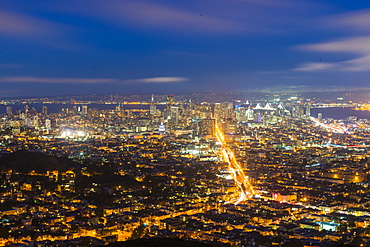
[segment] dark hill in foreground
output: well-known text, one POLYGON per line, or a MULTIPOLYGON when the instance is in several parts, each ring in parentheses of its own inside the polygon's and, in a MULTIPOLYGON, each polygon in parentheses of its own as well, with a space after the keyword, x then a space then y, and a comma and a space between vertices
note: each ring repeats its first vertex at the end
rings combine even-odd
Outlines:
POLYGON ((188 241, 179 239, 159 238, 150 238, 146 239, 141 239, 129 240, 124 242, 120 242, 112 243, 104 246, 111 247, 166 247, 170 246, 179 247, 214 247, 229 246, 231 245, 219 244, 218 243, 212 244, 208 244, 195 241, 188 241))
POLYGON ((38 152, 21 151, 17 151, 12 153, 4 155, 5 156, 0 157, 0 170, 7 170, 11 169, 17 171, 26 173, 31 171, 35 171, 41 173, 45 173, 43 172, 53 170, 64 171, 71 167, 75 167, 79 165, 75 162, 66 158, 62 158, 53 156, 38 152))

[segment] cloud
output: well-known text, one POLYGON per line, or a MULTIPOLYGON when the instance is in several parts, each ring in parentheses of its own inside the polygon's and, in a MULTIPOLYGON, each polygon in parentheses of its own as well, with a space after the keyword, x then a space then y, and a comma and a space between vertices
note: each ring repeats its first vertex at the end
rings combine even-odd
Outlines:
POLYGON ((297 47, 304 50, 311 51, 335 52, 345 52, 358 53, 369 52, 370 50, 369 44, 370 40, 370 36, 363 36, 365 37, 361 37, 349 38, 330 42, 315 44, 304 45, 297 47))
POLYGON ((8 38, 20 40, 27 43, 31 43, 53 48, 73 50, 79 47, 75 43, 68 40, 70 32, 75 29, 69 25, 49 20, 7 10, 0 10, 0 39, 8 38))
POLYGON ((302 3, 303 4, 307 7, 307 3, 303 1, 300 1, 298 4, 297 1, 283 0, 235 0, 233 1, 238 1, 248 3, 259 5, 267 7, 280 8, 287 8, 289 9, 293 7, 302 7, 302 3))
POLYGON ((329 42, 316 44, 304 45, 297 47, 300 49, 305 51, 316 52, 322 52, 347 53, 352 54, 356 57, 354 59, 344 60, 345 61, 319 63, 317 62, 307 62, 300 65, 294 70, 299 71, 319 71, 328 70, 351 71, 366 71, 370 70, 370 36, 365 36, 361 37, 350 38, 329 42))
POLYGON ((110 0, 103 1, 95 0, 89 1, 89 7, 82 1, 76 0, 72 4, 55 6, 55 4, 50 4, 49 8, 67 13, 94 19, 94 21, 102 21, 124 28, 131 27, 149 30, 161 30, 170 31, 176 33, 182 32, 202 34, 230 34, 228 33, 238 34, 251 32, 256 33, 276 33, 286 29, 286 25, 291 26, 299 26, 306 25, 308 15, 306 9, 312 9, 313 4, 308 1, 301 1, 296 5, 296 1, 288 0, 232 0, 228 1, 220 0, 189 0, 184 4, 177 1, 161 1, 139 0, 134 1, 110 0), (280 18, 283 14, 284 18, 280 18))
POLYGON ((351 31, 349 32, 358 31, 370 31, 370 8, 366 8, 368 9, 364 9, 343 14, 332 16, 331 16, 327 22, 329 27, 339 29, 343 29, 346 31, 351 31))
POLYGON ((41 19, 33 17, 11 12, 10 11, 0 10, 0 32, 4 35, 20 37, 29 37, 44 36, 55 35, 55 25, 48 21, 41 19))
POLYGON ((338 92, 359 91, 366 91, 370 90, 370 87, 345 86, 321 86, 323 87, 318 86, 312 87, 314 86, 300 85, 275 85, 274 87, 260 88, 252 91, 258 92, 269 93, 294 93, 315 92, 338 92))
POLYGON ((86 15, 101 19, 122 27, 133 26, 148 29, 168 29, 176 32, 180 31, 199 32, 209 31, 210 32, 219 32, 221 33, 233 31, 239 31, 245 29, 246 26, 232 20, 201 12, 202 11, 187 10, 177 7, 155 3, 151 1, 117 1, 119 0, 101 1, 91 0, 90 6, 86 7, 84 1, 76 1, 73 6, 61 6, 61 8, 70 13, 74 13, 86 15))
POLYGON ((140 79, 126 80, 107 78, 55 78, 33 77, 0 77, 0 82, 11 83, 36 83, 59 84, 103 84, 107 83, 122 84, 150 83, 172 83, 186 81, 190 79, 181 77, 162 77, 144 78, 140 79))
POLYGON ((84 78, 53 78, 33 77, 0 77, 0 82, 22 83, 26 82, 27 83, 49 83, 53 84, 66 83, 76 83, 80 84, 89 83, 114 83, 118 81, 116 79, 100 78, 96 79, 84 78))
POLYGON ((300 71, 316 71, 332 69, 336 67, 335 64, 329 63, 308 62, 300 65, 295 69, 293 70, 300 71))
POLYGON ((306 62, 299 65, 293 70, 300 71, 323 71, 327 70, 338 71, 370 71, 370 38, 369 34, 370 28, 370 8, 360 10, 342 14, 321 18, 322 23, 324 28, 343 30, 346 33, 360 33, 362 36, 344 38, 329 42, 314 44, 302 45, 295 48, 302 50, 312 52, 323 52, 343 54, 349 54, 354 57, 351 59, 333 62, 306 62))
POLYGON ((183 77, 155 77, 153 78, 145 78, 141 79, 127 80, 124 82, 129 83, 163 83, 180 82, 187 81, 190 79, 183 77))

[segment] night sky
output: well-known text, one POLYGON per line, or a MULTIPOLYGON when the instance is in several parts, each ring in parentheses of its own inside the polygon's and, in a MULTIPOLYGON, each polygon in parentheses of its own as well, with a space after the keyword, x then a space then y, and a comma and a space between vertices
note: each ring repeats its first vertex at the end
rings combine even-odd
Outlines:
POLYGON ((36 96, 86 94, 121 94, 152 93, 156 94, 225 91, 258 91, 277 92, 370 89, 370 2, 355 0, 307 1, 293 0, 104 0, 0 0, 0 97, 11 96, 36 96))

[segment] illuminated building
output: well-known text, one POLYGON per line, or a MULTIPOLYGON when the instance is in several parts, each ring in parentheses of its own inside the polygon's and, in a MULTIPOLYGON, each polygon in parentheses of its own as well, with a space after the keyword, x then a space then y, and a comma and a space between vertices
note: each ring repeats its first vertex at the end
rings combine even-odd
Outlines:
POLYGON ((215 132, 215 119, 202 119, 200 122, 200 135, 210 135, 214 136, 215 132))
POLYGON ((29 105, 27 104, 26 103, 24 109, 26 114, 30 113, 29 112, 29 105))
POLYGON ((48 113, 48 111, 47 106, 42 106, 42 113, 43 115, 47 115, 48 113))
POLYGON ((51 129, 51 120, 50 119, 46 119, 45 122, 45 128, 47 129, 51 129))
POLYGON ((82 108, 82 114, 84 115, 88 115, 88 106, 87 105, 83 105, 82 108))
POLYGON ((26 117, 24 123, 25 126, 28 127, 32 127, 32 122, 30 118, 26 117))
POLYGON ((247 119, 245 112, 245 107, 241 106, 235 106, 235 116, 238 122, 246 121, 247 119))
POLYGON ((214 118, 219 119, 223 118, 222 117, 221 109, 222 111, 221 104, 219 103, 215 103, 214 110, 214 118))
POLYGON ((13 115, 12 114, 12 107, 11 106, 7 106, 6 109, 6 114, 9 116, 13 115))
POLYGON ((261 114, 259 112, 257 115, 257 122, 260 123, 262 122, 261 114))
POLYGON ((299 105, 293 105, 291 109, 291 115, 294 117, 299 117, 300 109, 299 105))
POLYGON ((33 116, 32 118, 31 125, 32 127, 36 128, 40 127, 38 125, 38 116, 33 116))
POLYGON ((285 193, 273 193, 272 198, 277 201, 283 202, 287 202, 296 201, 297 199, 297 195, 292 193, 293 194, 285 193))
POLYGON ((318 113, 318 120, 321 121, 322 121, 322 113, 318 113))
POLYGON ((229 118, 223 121, 225 122, 222 123, 222 127, 224 134, 225 132, 226 138, 229 135, 234 135, 236 133, 236 129, 237 123, 235 119, 229 118))
POLYGON ((158 131, 161 133, 159 134, 164 134, 166 130, 164 125, 165 124, 161 123, 158 129, 158 131))
POLYGON ((305 108, 303 106, 299 105, 293 105, 291 108, 291 115, 294 117, 298 117, 298 118, 306 116, 305 115, 305 108))
POLYGON ((235 113, 233 107, 233 103, 231 102, 223 102, 221 103, 217 103, 215 104, 214 113, 215 118, 219 119, 226 118, 233 118, 235 117, 235 113))
POLYGON ((7 106, 6 109, 6 114, 8 115, 12 115, 13 114, 12 110, 13 110, 11 106, 7 106))
POLYGON ((117 112, 120 112, 121 108, 119 104, 115 107, 115 111, 117 112))
POLYGON ((254 113, 253 109, 249 107, 246 111, 245 113, 246 117, 246 120, 253 120, 254 118, 254 113))
POLYGON ((311 108, 309 104, 307 104, 305 110, 306 110, 305 115, 308 119, 311 115, 310 111, 311 109, 311 108))
POLYGON ((176 129, 178 127, 179 119, 179 107, 172 107, 170 110, 171 121, 171 125, 173 129, 176 129))
POLYGON ((168 95, 166 101, 166 107, 168 111, 171 109, 171 108, 175 103, 174 95, 168 95))
POLYGON ((154 103, 154 94, 152 94, 151 100, 150 111, 150 115, 155 115, 157 111, 156 107, 154 103))

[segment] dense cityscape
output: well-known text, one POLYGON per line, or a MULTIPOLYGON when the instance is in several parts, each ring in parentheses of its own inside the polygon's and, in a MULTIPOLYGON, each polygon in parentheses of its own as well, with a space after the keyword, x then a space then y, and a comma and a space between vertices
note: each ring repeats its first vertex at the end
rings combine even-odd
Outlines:
POLYGON ((361 0, 342 1, 331 0, 90 0, 0 0, 0 246, 21 247, 169 247, 370 247, 370 25, 370 2, 361 0))
POLYGON ((145 238, 177 238, 207 243, 211 246, 289 246, 351 246, 368 246, 370 242, 369 165, 368 160, 370 144, 370 121, 352 116, 341 119, 329 118, 320 112, 314 117, 313 109, 339 111, 345 109, 365 110, 366 105, 348 99, 348 95, 330 101, 306 97, 302 95, 271 94, 255 100, 240 98, 224 102, 201 102, 190 99, 178 101, 174 95, 160 96, 153 95, 145 101, 131 102, 122 96, 106 96, 99 100, 100 108, 94 108, 99 101, 90 101, 76 97, 61 101, 55 98, 4 100, 2 103, 6 111, 0 119, 1 135, 0 180, 0 242, 2 246, 98 246, 116 242, 145 238), (49 111, 53 105, 62 106, 61 110, 56 112, 49 111), (32 106, 39 103, 40 111, 32 106), (104 103, 112 109, 104 109, 104 103))

